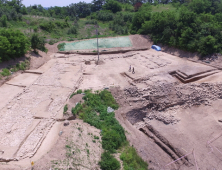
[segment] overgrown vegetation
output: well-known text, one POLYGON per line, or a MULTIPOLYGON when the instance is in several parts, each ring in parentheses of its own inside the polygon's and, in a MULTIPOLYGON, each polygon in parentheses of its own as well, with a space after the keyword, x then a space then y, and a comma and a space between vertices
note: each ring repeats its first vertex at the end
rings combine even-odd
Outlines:
MULTIPOLYGON (((115 118, 115 112, 109 113, 107 111, 107 107, 111 107, 114 109, 118 109, 118 105, 110 92, 106 90, 101 91, 97 91, 93 94, 89 89, 84 91, 85 94, 83 98, 85 103, 79 103, 72 109, 72 113, 79 116, 85 122, 101 130, 102 140, 102 148, 106 151, 102 155, 100 163, 101 169, 105 169, 116 170, 120 168, 120 164, 112 154, 122 147, 128 146, 124 130, 117 120, 115 118)), ((128 167, 134 168, 134 166, 139 167, 137 164, 142 162, 138 162, 137 156, 133 157, 134 164, 133 164, 128 167)), ((126 163, 129 159, 129 157, 123 156, 123 159, 126 163)), ((94 139, 99 139, 97 136, 94 136, 94 139)), ((125 147, 126 150, 130 149, 130 147, 125 147)), ((141 167, 143 168, 143 165, 147 165, 144 162, 141 167)), ((128 155, 128 152, 126 151, 125 155, 128 155)), ((133 151, 129 151, 130 155, 133 151)), ((92 142, 96 142, 95 140, 92 142)))
POLYGON ((120 168, 120 164, 116 158, 108 152, 104 152, 103 154, 102 152, 101 161, 100 160, 99 164, 102 170, 119 170, 120 168))

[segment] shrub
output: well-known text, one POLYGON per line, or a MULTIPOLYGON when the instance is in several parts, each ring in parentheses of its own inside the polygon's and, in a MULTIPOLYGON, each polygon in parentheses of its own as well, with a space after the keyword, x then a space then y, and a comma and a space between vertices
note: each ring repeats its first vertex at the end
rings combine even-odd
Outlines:
POLYGON ((67 103, 64 107, 64 109, 63 113, 65 114, 68 110, 68 106, 67 103))
POLYGON ((51 21, 43 23, 41 23, 40 26, 41 29, 51 33, 56 27, 54 23, 51 21))
POLYGON ((73 109, 72 107, 72 111, 71 109, 73 115, 75 115, 80 112, 83 108, 81 104, 79 102, 73 109))
POLYGON ((64 51, 65 49, 64 50, 65 46, 65 43, 61 43, 57 45, 58 50, 60 51, 64 51))
POLYGON ((69 23, 68 22, 64 22, 56 21, 55 24, 59 27, 63 29, 64 28, 69 27, 69 23))
POLYGON ((80 88, 78 91, 77 89, 77 94, 81 94, 82 92, 82 90, 80 88))
POLYGON ((1 75, 5 77, 6 76, 7 76, 11 75, 10 71, 6 68, 5 68, 3 69, 2 70, 1 75))
POLYGON ((33 29, 36 34, 38 31, 38 27, 34 27, 34 29, 33 29))
POLYGON ((97 13, 97 19, 103 21, 109 21, 113 20, 113 16, 114 16, 112 12, 107 10, 102 10, 98 12, 97 13))
POLYGON ((49 40, 51 41, 47 42, 51 45, 54 45, 52 44, 57 43, 57 41, 52 39, 49 40))
POLYGON ((116 170, 120 169, 120 164, 117 159, 108 152, 104 152, 103 154, 102 152, 101 161, 100 160, 99 164, 102 170, 116 170))
POLYGON ((68 34, 77 34, 77 28, 73 26, 68 30, 68 34))
POLYGON ((98 136, 94 136, 94 139, 99 139, 99 137, 98 136))
POLYGON ((38 49, 44 52, 47 52, 48 50, 45 46, 45 42, 46 44, 44 37, 39 36, 39 34, 35 33, 34 33, 31 38, 31 48, 35 50, 33 51, 37 53, 36 49, 38 49))
POLYGON ((97 21, 95 20, 88 20, 84 23, 86 24, 90 24, 97 25, 97 21))

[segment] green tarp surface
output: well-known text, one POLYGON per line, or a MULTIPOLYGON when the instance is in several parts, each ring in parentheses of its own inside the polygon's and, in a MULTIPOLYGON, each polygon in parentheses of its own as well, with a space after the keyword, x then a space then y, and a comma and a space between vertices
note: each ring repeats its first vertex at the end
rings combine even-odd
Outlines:
MULTIPOLYGON (((118 37, 114 38, 102 38, 98 40, 99 48, 107 48, 124 47, 131 47, 132 45, 131 41, 129 37, 118 37)), ((97 39, 92 39, 90 40, 86 40, 77 42, 67 43, 65 44, 64 49, 59 50, 61 51, 68 51, 75 50, 92 49, 97 49, 97 39)))

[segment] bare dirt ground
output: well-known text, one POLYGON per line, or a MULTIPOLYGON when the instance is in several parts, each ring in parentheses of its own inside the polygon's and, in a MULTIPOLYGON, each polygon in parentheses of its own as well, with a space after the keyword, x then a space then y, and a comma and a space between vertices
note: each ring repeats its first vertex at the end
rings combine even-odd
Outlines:
POLYGON ((133 51, 119 54, 101 55, 99 65, 95 64, 98 57, 94 55, 62 54, 55 53, 56 44, 49 49, 49 54, 31 59, 31 69, 13 78, 0 87, 0 121, 3 126, 0 127, 0 169, 30 169, 32 160, 34 163, 33 169, 99 169, 98 164, 102 152, 100 131, 77 119, 72 121, 71 107, 82 99, 82 95, 77 95, 69 99, 70 94, 78 89, 87 89, 98 90, 109 88, 121 107, 116 111, 116 117, 126 131, 127 138, 144 160, 148 162, 150 169, 178 169, 182 170, 205 169, 220 169, 222 156, 221 136, 221 106, 222 92, 221 71, 214 67, 194 62, 165 53, 152 50, 140 51, 133 51), (66 103, 69 108, 67 115, 63 115, 63 108, 66 103), (69 119, 69 125, 64 127, 65 119, 69 119), (99 136, 99 140, 93 141, 95 136, 99 136), (182 84, 181 79, 190 81, 182 84), (131 73, 134 67, 135 74, 131 73), (131 71, 128 70, 131 64, 131 71), (180 158, 180 160, 172 162, 180 158))

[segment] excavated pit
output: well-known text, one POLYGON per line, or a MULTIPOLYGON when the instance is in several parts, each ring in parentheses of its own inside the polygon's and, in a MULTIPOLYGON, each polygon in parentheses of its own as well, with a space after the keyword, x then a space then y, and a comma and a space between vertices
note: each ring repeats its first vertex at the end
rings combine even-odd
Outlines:
POLYGON ((180 70, 169 72, 170 75, 176 78, 183 83, 189 83, 194 82, 203 78, 210 76, 219 72, 221 71, 215 69, 213 70, 211 70, 203 72, 198 73, 191 75, 187 75, 181 71, 180 70))

